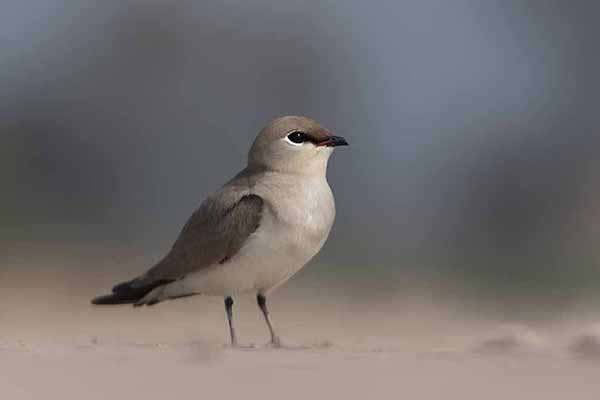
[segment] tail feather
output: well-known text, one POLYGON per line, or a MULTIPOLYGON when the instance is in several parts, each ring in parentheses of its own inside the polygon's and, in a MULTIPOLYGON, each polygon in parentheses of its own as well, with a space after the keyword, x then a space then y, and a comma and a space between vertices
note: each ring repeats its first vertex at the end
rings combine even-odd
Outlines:
POLYGON ((166 279, 150 280, 143 278, 138 278, 118 284, 112 288, 112 294, 105 295, 94 298, 91 303, 95 305, 105 305, 128 304, 132 304, 136 303, 154 289, 160 286, 165 285, 174 281, 173 279, 166 279))

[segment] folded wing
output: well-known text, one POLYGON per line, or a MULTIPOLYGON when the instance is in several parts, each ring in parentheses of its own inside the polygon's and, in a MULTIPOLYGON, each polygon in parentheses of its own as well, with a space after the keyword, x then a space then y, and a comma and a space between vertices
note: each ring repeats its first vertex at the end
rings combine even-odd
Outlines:
POLYGON ((98 297, 92 300, 92 304, 113 304, 136 303, 154 289, 182 278, 190 274, 212 266, 225 263, 241 249, 250 235, 259 228, 264 205, 264 201, 260 196, 252 194, 237 195, 233 192, 225 190, 206 200, 187 222, 167 256, 142 276, 115 286, 112 290, 112 294, 98 297))

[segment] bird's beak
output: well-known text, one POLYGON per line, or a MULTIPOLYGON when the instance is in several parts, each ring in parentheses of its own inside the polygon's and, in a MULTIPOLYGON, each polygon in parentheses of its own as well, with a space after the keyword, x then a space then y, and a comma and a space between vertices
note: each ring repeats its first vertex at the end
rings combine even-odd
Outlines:
POLYGON ((337 147, 338 146, 348 146, 349 144, 346 140, 346 139, 340 136, 335 136, 331 135, 326 139, 318 143, 317 146, 337 147))

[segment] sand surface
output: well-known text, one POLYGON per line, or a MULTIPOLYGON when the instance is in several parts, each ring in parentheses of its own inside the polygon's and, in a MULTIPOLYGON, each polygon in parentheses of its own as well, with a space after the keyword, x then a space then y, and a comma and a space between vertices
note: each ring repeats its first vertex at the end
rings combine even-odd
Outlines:
POLYGON ((23 275, 19 269, 3 270, 2 300, 0 307, 0 399, 153 399, 214 398, 304 399, 315 398, 374 399, 600 399, 600 330, 595 328, 594 313, 569 312, 566 317, 544 322, 512 321, 509 315, 487 314, 465 303, 433 297, 430 292, 394 293, 329 287, 328 283, 299 277, 271 296, 270 303, 273 319, 288 349, 274 349, 263 346, 269 335, 252 297, 237 298, 234 310, 240 342, 251 347, 237 350, 228 346, 228 334, 222 298, 194 297, 138 309, 127 306, 92 307, 88 300, 115 282, 114 272, 99 275, 85 285, 58 267, 50 266, 32 276, 23 275))
POLYGON ((590 365, 578 365, 569 360, 539 355, 530 355, 485 357, 450 354, 420 354, 386 350, 368 351, 341 348, 313 349, 300 351, 238 350, 215 348, 202 343, 162 344, 35 345, 25 343, 18 347, 10 346, 2 348, 0 387, 3 399, 96 399, 119 398, 161 399, 170 398, 232 398, 236 397, 269 399, 344 398, 349 399, 384 398, 436 399, 597 399, 599 393, 598 368, 590 365))
POLYGON ((273 349, 265 346, 267 332, 250 299, 242 300, 238 308, 238 328, 242 342, 250 348, 234 349, 227 345, 226 322, 219 299, 191 299, 150 309, 74 307, 68 314, 50 313, 9 326, 0 339, 0 399, 100 399, 231 398, 235 397, 269 399, 343 398, 348 399, 383 398, 432 399, 597 399, 600 394, 598 351, 600 343, 591 337, 563 334, 551 337, 528 326, 479 324, 466 325, 465 321, 443 321, 408 315, 405 321, 389 321, 383 313, 358 310, 354 313, 334 305, 318 305, 308 300, 304 306, 296 299, 281 297, 273 308, 280 330, 290 349, 273 349))

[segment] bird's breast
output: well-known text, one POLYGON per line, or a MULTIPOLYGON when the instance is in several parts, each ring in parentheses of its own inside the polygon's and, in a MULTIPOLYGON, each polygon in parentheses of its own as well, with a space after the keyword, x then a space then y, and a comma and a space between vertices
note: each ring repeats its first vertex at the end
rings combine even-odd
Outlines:
POLYGON ((270 187, 263 194, 267 204, 267 211, 272 217, 272 229, 276 230, 289 251, 293 253, 302 253, 310 259, 320 250, 328 236, 335 218, 335 205, 333 195, 327 181, 324 179, 298 180, 292 183, 286 183, 270 187))
POLYGON ((297 272, 320 251, 330 232, 335 216, 335 208, 333 196, 327 182, 323 180, 309 181, 294 185, 276 180, 264 180, 251 191, 260 196, 266 201, 259 227, 249 238, 239 252, 226 263, 215 268, 205 269, 189 276, 184 283, 187 292, 220 295, 228 295, 250 291, 267 292, 284 282, 297 272))

